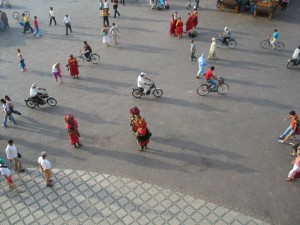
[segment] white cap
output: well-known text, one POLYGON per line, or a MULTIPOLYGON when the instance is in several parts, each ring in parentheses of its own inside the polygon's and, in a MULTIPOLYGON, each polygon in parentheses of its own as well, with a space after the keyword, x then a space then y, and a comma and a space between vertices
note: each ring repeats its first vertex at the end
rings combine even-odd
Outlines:
POLYGON ((31 87, 36 87, 38 86, 34 83, 32 83, 31 87))
POLYGON ((225 27, 224 30, 228 30, 228 27, 225 27))
POLYGON ((142 76, 146 76, 146 73, 145 72, 141 72, 140 75, 142 76))

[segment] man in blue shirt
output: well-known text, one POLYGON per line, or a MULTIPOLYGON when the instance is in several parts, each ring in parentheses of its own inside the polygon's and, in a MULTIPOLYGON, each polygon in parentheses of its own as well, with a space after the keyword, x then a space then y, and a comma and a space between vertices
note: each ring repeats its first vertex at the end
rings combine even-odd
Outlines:
POLYGON ((272 35, 271 44, 274 49, 275 47, 275 46, 279 38, 279 31, 278 33, 277 29, 275 29, 273 34, 272 35))

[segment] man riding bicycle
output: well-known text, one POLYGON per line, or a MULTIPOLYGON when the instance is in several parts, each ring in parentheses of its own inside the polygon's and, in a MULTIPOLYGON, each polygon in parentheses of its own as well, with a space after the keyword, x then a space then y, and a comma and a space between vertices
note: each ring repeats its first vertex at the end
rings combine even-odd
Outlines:
POLYGON ((82 42, 84 43, 84 47, 79 51, 83 54, 84 54, 85 57, 87 61, 91 61, 91 56, 90 54, 92 53, 92 49, 91 49, 90 45, 87 44, 87 41, 82 42))
POLYGON ((215 67, 213 66, 211 66, 210 69, 207 70, 205 74, 205 79, 208 84, 210 84, 210 90, 212 91, 216 91, 217 85, 216 81, 219 81, 217 77, 214 76, 212 72, 214 71, 215 67))
POLYGON ((225 27, 224 30, 220 35, 223 39, 222 42, 224 44, 230 40, 231 38, 231 32, 228 27, 225 27))
POLYGON ((272 33, 272 37, 270 41, 273 48, 275 48, 277 41, 278 43, 279 35, 279 31, 278 33, 277 29, 275 29, 273 35, 272 33))

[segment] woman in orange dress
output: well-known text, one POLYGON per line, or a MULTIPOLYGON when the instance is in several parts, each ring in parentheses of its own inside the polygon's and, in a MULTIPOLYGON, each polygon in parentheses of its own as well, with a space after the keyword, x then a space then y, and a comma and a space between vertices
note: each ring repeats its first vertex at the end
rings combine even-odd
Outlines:
POLYGON ((130 120, 131 118, 130 125, 132 129, 132 131, 135 135, 136 131, 137 133, 139 121, 141 119, 140 112, 140 111, 136 106, 134 107, 129 110, 130 114, 130 120))
POLYGON ((176 23, 176 27, 175 32, 179 39, 183 38, 182 37, 183 29, 183 20, 182 22, 181 17, 179 17, 176 23))
POLYGON ((175 36, 175 32, 176 22, 174 18, 174 16, 172 13, 170 23, 170 27, 169 32, 171 36, 175 36))
POLYGON ((70 55, 70 58, 68 60, 68 70, 70 71, 70 75, 75 79, 75 78, 79 79, 78 75, 79 76, 78 64, 77 59, 72 56, 74 55, 70 55))
POLYGON ((78 124, 76 120, 72 114, 68 114, 65 116, 65 120, 66 124, 65 127, 68 133, 70 144, 77 148, 76 144, 79 146, 77 147, 81 147, 81 144, 79 139, 80 135, 78 129, 78 124))
POLYGON ((147 145, 149 144, 149 140, 152 134, 150 132, 147 127, 147 125, 146 121, 142 118, 141 120, 140 118, 138 125, 138 129, 136 133, 137 139, 137 144, 138 142, 141 148, 140 151, 143 151, 145 147, 147 150, 147 145))
POLYGON ((190 14, 190 12, 188 12, 187 16, 187 20, 185 24, 186 26, 186 32, 188 32, 193 29, 194 25, 193 22, 193 18, 190 14))

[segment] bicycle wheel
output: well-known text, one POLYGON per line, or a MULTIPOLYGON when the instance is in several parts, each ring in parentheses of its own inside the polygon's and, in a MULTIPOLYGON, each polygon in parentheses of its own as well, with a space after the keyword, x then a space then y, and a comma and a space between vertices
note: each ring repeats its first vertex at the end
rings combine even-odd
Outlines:
POLYGON ((260 45, 262 48, 266 49, 270 47, 270 43, 269 40, 265 40, 261 42, 260 45))
POLYGON ((208 85, 206 84, 201 84, 199 87, 198 85, 197 92, 200 96, 204 96, 209 92, 208 85))
POLYGON ((283 49, 284 48, 284 44, 281 42, 277 42, 275 46, 276 50, 280 50, 279 51, 283 49))
POLYGON ((26 15, 24 16, 28 16, 29 18, 30 14, 29 11, 25 11, 22 13, 26 15))
POLYGON ((58 103, 57 102, 54 98, 49 98, 48 97, 47 102, 50 106, 54 106, 58 103))
POLYGON ((217 91, 219 94, 224 95, 229 89, 229 85, 226 83, 222 83, 219 87, 218 85, 217 91))
POLYGON ((221 39, 217 39, 216 44, 216 45, 219 49, 223 44, 223 43, 221 39))
POLYGON ((78 65, 78 66, 82 66, 84 63, 84 58, 81 56, 77 56, 79 57, 76 57, 78 65))
POLYGON ((142 92, 141 92, 137 89, 136 89, 132 91, 132 96, 136 98, 140 98, 142 96, 142 92))
POLYGON ((13 12, 13 17, 14 19, 18 19, 19 17, 19 13, 17 12, 13 12))
POLYGON ((152 93, 155 97, 161 97, 163 95, 163 91, 162 90, 158 88, 159 89, 155 89, 152 93))
POLYGON ((97 54, 91 54, 91 63, 96 64, 100 61, 100 56, 97 54))
POLYGON ((235 40, 232 39, 228 41, 227 45, 230 49, 234 49, 236 47, 237 43, 235 40))

